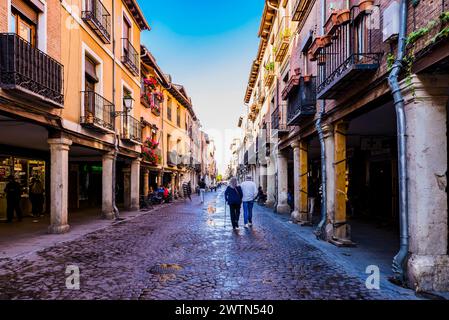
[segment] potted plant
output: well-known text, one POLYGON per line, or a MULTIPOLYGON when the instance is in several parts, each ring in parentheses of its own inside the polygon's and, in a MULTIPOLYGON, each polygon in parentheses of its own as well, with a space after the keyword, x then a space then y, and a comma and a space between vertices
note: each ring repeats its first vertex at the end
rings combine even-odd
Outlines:
POLYGON ((373 5, 374 5, 374 1, 372 0, 361 0, 358 5, 360 12, 370 11, 371 10, 373 5))
POLYGON ((275 63, 273 62, 269 62, 265 65, 265 69, 269 72, 270 72, 274 71, 275 65, 275 63))
POLYGON ((337 15, 337 19, 339 24, 345 24, 349 22, 350 20, 350 10, 348 9, 343 9, 339 11, 337 15))

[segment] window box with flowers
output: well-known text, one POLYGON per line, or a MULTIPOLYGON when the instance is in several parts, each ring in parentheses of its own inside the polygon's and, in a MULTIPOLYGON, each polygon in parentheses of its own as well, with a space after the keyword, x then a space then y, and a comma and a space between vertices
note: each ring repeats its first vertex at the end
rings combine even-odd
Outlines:
POLYGON ((149 108, 151 107, 152 99, 152 93, 157 87, 157 79, 151 76, 150 77, 142 79, 141 100, 142 104, 146 107, 149 108))
POLYGON ((162 92, 158 91, 152 93, 152 100, 150 106, 151 110, 155 115, 159 116, 161 112, 162 104, 164 100, 164 97, 162 92))
POLYGON ((144 161, 148 162, 152 165, 158 165, 160 162, 160 153, 158 149, 159 144, 158 142, 151 139, 152 138, 147 138, 144 142, 142 146, 142 157, 144 161))

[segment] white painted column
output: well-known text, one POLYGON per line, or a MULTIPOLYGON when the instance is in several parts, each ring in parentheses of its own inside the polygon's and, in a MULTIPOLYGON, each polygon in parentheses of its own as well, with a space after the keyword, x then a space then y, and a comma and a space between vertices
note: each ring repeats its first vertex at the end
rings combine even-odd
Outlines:
POLYGON ((276 201, 275 198, 275 174, 276 172, 275 163, 272 158, 268 157, 266 158, 267 164, 267 199, 266 206, 272 208, 274 207, 276 201))
POLYGON ((282 151, 278 150, 277 156, 278 168, 277 175, 278 173, 278 201, 276 209, 277 213, 290 213, 290 207, 288 204, 288 162, 287 158, 282 151))
POLYGON ((53 139, 48 139, 48 143, 50 147, 51 161, 50 181, 51 203, 50 211, 51 213, 51 223, 48 229, 48 232, 54 234, 60 234, 68 232, 70 228, 68 224, 68 175, 69 169, 68 167, 69 163, 68 158, 69 149, 72 143, 71 140, 64 138, 57 138, 53 139))
POLYGON ((114 219, 113 204, 113 190, 112 186, 113 166, 114 156, 115 158, 114 152, 109 152, 111 153, 104 154, 102 160, 102 214, 103 218, 108 219, 114 219))
POLYGON ((291 146, 293 149, 293 155, 294 165, 293 163, 294 171, 293 175, 294 185, 294 210, 291 215, 291 219, 295 222, 299 221, 300 219, 300 210, 299 206, 300 200, 300 150, 300 144, 299 140, 292 142, 291 146))
POLYGON ((260 167, 260 173, 259 184, 262 188, 265 193, 267 189, 267 166, 263 164, 260 167))
POLYGON ((324 140, 325 144, 326 166, 326 172, 327 184, 326 188, 327 194, 327 211, 326 234, 326 239, 328 240, 332 239, 333 233, 334 211, 335 180, 334 167, 334 156, 335 144, 333 130, 333 126, 329 124, 325 124, 323 127, 324 140))
POLYGON ((411 83, 401 82, 405 103, 407 145, 408 177, 408 207, 410 242, 409 250, 411 255, 408 261, 408 268, 407 273, 409 285, 415 288, 431 291, 449 291, 448 223, 447 190, 447 114, 446 110, 449 94, 449 76, 413 76, 411 83))
POLYGON ((139 200, 140 192, 140 159, 134 159, 131 164, 130 183, 130 196, 131 198, 130 209, 134 211, 139 210, 140 206, 139 200))

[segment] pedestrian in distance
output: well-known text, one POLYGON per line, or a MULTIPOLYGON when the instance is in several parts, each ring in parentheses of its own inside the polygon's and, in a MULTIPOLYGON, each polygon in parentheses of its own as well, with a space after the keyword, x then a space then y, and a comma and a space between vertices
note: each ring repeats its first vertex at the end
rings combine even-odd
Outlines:
POLYGON ((4 189, 4 193, 6 193, 7 203, 7 223, 11 223, 14 216, 14 212, 16 213, 18 221, 22 221, 22 212, 20 207, 21 191, 21 187, 19 183, 15 179, 12 174, 8 179, 9 181, 4 189))
POLYGON ((43 185, 41 182, 39 178, 37 178, 33 177, 31 180, 29 192, 29 198, 32 205, 32 213, 33 217, 39 217, 43 215, 44 191, 43 185))
POLYGON ((206 189, 206 184, 203 178, 199 183, 200 193, 201 204, 202 203, 204 203, 205 199, 204 200, 206 189))
POLYGON ((225 192, 225 201, 229 206, 230 210, 230 214, 232 226, 234 230, 239 230, 239 220, 242 201, 243 195, 242 188, 237 184, 237 180, 235 177, 231 178, 230 183, 225 192))
POLYGON ((252 177, 251 176, 247 176, 245 181, 241 184, 241 188, 243 193, 243 197, 242 202, 243 200, 244 220, 245 228, 251 227, 252 225, 252 219, 254 202, 258 194, 258 192, 256 184, 252 181, 252 177))

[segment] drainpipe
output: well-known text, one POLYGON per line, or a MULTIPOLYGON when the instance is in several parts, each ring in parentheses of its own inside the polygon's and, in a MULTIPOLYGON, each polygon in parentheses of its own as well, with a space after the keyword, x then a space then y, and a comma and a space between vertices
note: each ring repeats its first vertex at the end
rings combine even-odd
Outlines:
MULTIPOLYGON (((116 202, 116 175, 117 159, 119 148, 119 142, 118 135, 115 131, 113 135, 114 137, 114 153, 112 169, 112 203, 114 216, 116 220, 120 220, 120 213, 117 207, 116 202)), ((115 23, 115 19, 112 19, 112 35, 113 39, 112 44, 113 60, 113 67, 112 71, 113 75, 112 84, 112 90, 113 92, 112 97, 114 107, 116 104, 116 71, 115 54, 116 50, 115 23)), ((112 8, 113 16, 115 13, 115 0, 112 0, 112 8)), ((117 119, 114 117, 114 121, 117 119)))
MULTIPOLYGON (((320 239, 325 240, 325 229, 327 217, 327 178, 325 146, 324 135, 322 125, 322 117, 324 116, 326 104, 325 100, 321 100, 320 107, 320 111, 317 118, 316 123, 316 129, 318 133, 320 143, 321 155, 321 187, 322 191, 321 208, 321 219, 314 233, 320 239)), ((326 0, 321 0, 321 23, 322 23, 320 31, 321 35, 324 35, 324 23, 326 16, 326 0)))
POLYGON ((393 264, 392 268, 394 275, 391 281, 402 284, 405 282, 406 274, 406 263, 408 255, 409 247, 408 216, 408 200, 406 142, 406 121, 404 109, 404 100, 399 86, 398 79, 399 74, 403 66, 403 60, 406 48, 407 19, 408 7, 408 0, 402 0, 400 6, 400 31, 398 41, 398 50, 396 59, 393 65, 392 70, 388 78, 389 85, 393 95, 397 118, 398 162, 399 184, 399 202, 400 224, 400 250, 393 260, 393 264))

